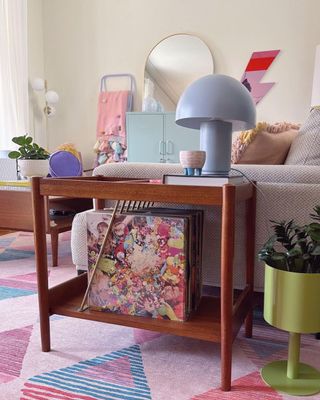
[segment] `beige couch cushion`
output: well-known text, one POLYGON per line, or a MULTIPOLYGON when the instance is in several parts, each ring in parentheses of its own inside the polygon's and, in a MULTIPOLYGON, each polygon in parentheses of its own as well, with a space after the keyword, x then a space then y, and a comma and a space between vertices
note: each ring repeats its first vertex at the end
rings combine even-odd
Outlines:
POLYGON ((300 129, 299 133, 291 145, 290 150, 286 159, 285 164, 292 165, 296 164, 301 165, 320 165, 320 108, 314 108, 310 113, 307 119, 300 129))
POLYGON ((299 127, 298 125, 284 122, 271 125, 264 122, 259 122, 257 127, 251 130, 241 132, 234 141, 232 147, 232 151, 231 162, 237 164, 264 164, 268 165, 283 164, 285 160, 291 144, 295 137, 297 136, 299 127))

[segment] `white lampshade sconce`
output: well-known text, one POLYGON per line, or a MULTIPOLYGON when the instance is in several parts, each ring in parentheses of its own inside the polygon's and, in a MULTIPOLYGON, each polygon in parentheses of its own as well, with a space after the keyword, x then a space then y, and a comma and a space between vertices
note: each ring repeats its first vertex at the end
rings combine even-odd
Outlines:
POLYGON ((53 117, 56 113, 56 109, 54 105, 58 103, 59 101, 59 97, 58 93, 52 90, 48 90, 47 83, 47 81, 41 78, 35 78, 32 82, 31 86, 32 86, 33 90, 38 91, 44 91, 45 93, 45 106, 43 112, 44 110, 45 116, 49 118, 53 117))

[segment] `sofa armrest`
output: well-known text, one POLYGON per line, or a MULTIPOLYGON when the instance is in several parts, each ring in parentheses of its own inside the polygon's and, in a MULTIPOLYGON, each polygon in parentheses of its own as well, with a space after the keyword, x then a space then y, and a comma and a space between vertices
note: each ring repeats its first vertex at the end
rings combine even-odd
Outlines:
POLYGON ((231 167, 242 172, 251 180, 258 182, 283 183, 289 183, 320 184, 320 166, 294 165, 256 165, 240 164, 236 164, 231 167))

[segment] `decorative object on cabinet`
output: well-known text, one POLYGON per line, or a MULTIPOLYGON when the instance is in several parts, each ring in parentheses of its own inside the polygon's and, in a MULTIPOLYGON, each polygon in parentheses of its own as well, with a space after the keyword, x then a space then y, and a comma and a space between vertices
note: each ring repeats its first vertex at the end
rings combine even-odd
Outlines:
POLYGON ((50 118, 54 116, 56 113, 56 109, 54 105, 59 102, 59 97, 58 93, 52 90, 48 90, 47 84, 47 80, 45 80, 42 78, 36 78, 32 81, 31 85, 34 91, 44 91, 45 93, 45 106, 43 110, 46 116, 46 117, 50 118))
POLYGON ((73 143, 66 143, 61 145, 60 145, 56 151, 50 155, 49 164, 49 171, 50 175, 54 177, 71 176, 81 176, 83 172, 82 164, 81 155, 77 150, 73 143))
POLYGON ((145 112, 164 112, 164 109, 162 104, 154 98, 154 84, 153 80, 149 78, 145 78, 144 83, 144 95, 142 107, 142 111, 145 112))
POLYGON ((259 258, 266 263, 265 272, 264 318, 270 324, 278 328, 289 332, 289 338, 288 361, 284 360, 272 362, 262 368, 261 375, 265 382, 277 390, 293 395, 310 395, 320 392, 320 371, 308 365, 299 362, 300 354, 300 333, 312 333, 320 331, 319 295, 320 287, 320 263, 319 259, 320 243, 320 205, 313 208, 314 214, 310 214, 312 222, 302 226, 296 224, 294 220, 278 222, 273 221, 274 235, 270 237, 259 253, 259 258))
POLYGON ((264 96, 268 93, 275 83, 273 82, 261 83, 262 80, 266 72, 277 56, 281 50, 271 50, 265 51, 253 52, 251 57, 247 65, 244 73, 241 79, 241 83, 248 89, 251 94, 256 105, 261 101, 264 96))
POLYGON ((126 161, 127 157, 126 123, 125 118, 126 111, 131 111, 133 104, 133 96, 135 89, 135 82, 134 77, 130 74, 112 74, 103 76, 100 83, 100 91, 98 103, 98 112, 96 133, 97 139, 94 150, 97 154, 97 158, 95 166, 112 162, 122 162, 126 161), (115 82, 130 85, 128 90, 107 91, 107 81, 115 82))
POLYGON ((231 157, 232 131, 252 129, 255 125, 256 115, 255 106, 251 96, 247 89, 237 80, 229 76, 216 74, 203 77, 192 83, 183 93, 178 102, 176 113, 176 123, 181 126, 196 129, 200 129, 200 149, 206 151, 206 160, 203 169, 203 174, 211 174, 228 175, 231 167, 231 157))
POLYGON ((127 119, 128 159, 129 162, 164 162, 179 163, 179 152, 182 150, 199 150, 199 132, 195 130, 194 131, 180 127, 175 122, 175 113, 140 113, 134 112, 132 113, 127 113, 127 119))
POLYGON ((82 176, 82 168, 81 161, 73 154, 64 150, 60 150, 55 152, 50 156, 49 163, 49 169, 50 175, 54 177, 71 176, 82 176))
POLYGON ((177 102, 185 87, 195 80, 203 76, 210 74, 214 72, 214 65, 212 55, 207 45, 199 38, 193 35, 187 34, 176 34, 165 38, 155 45, 148 55, 145 65, 144 84, 144 94, 142 110, 150 112, 171 112, 175 111, 177 102), (153 88, 150 92, 150 84, 153 88))
POLYGON ((33 143, 33 138, 27 134, 12 138, 12 141, 19 146, 18 150, 10 151, 7 156, 12 159, 16 159, 20 175, 23 177, 29 178, 32 176, 46 176, 49 171, 49 160, 50 154, 46 150, 35 143, 33 143))
POLYGON ((187 175, 201 175, 202 171, 202 168, 205 162, 206 155, 205 151, 199 151, 180 151, 179 158, 180 158, 180 162, 182 166, 184 169, 184 174, 187 175))

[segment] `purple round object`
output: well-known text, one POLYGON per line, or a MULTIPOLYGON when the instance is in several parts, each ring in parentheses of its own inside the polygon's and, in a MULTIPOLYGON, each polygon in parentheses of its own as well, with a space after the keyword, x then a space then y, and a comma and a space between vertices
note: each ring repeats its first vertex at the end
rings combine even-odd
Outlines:
POLYGON ((60 150, 55 152, 51 154, 49 161, 49 172, 52 177, 75 176, 82 176, 82 167, 81 163, 77 157, 71 153, 67 151, 60 150))

